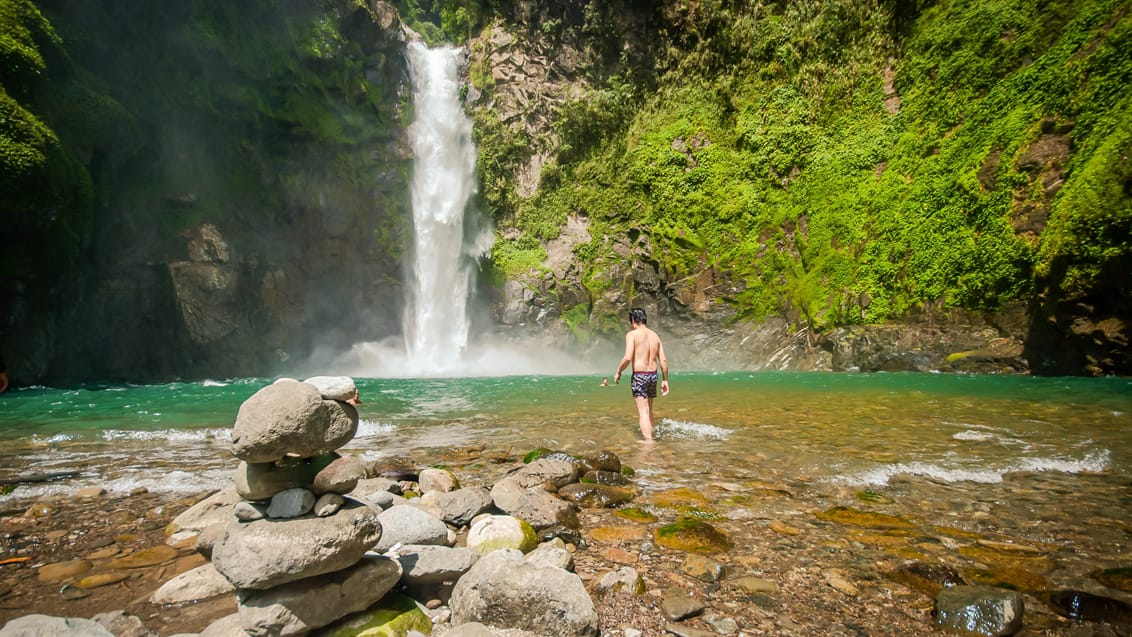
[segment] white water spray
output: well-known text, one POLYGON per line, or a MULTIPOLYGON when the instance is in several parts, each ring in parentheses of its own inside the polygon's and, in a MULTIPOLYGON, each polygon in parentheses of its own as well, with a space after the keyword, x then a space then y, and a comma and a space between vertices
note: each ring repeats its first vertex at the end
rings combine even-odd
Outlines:
POLYGON ((406 283, 405 344, 410 368, 428 374, 444 373, 458 369, 468 344, 469 321, 467 308, 475 259, 486 255, 492 244, 491 231, 465 241, 465 211, 468 201, 476 191, 476 152, 472 139, 472 125, 461 104, 458 72, 463 50, 449 47, 430 49, 417 41, 407 45, 416 118, 410 133, 415 158, 412 188, 412 204, 414 220, 414 239, 410 280, 406 283))

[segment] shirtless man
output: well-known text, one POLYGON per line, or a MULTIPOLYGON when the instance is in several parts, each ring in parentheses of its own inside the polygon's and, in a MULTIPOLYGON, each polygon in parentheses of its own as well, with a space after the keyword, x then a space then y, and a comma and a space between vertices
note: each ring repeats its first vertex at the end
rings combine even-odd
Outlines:
POLYGON ((626 335, 626 343, 625 352, 614 378, 614 385, 619 382, 622 372, 627 366, 632 365, 631 389, 638 410, 640 430, 646 442, 652 442, 654 425, 653 400, 656 396, 658 364, 662 374, 661 385, 661 395, 667 395, 669 391, 667 362, 661 338, 652 330, 647 327, 647 316, 642 308, 632 308, 629 313, 631 329, 626 335))

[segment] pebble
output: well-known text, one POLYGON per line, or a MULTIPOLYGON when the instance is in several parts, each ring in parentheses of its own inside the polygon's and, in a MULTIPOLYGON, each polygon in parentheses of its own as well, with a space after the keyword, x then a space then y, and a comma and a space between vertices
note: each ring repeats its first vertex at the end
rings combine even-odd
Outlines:
POLYGON ((679 592, 667 594, 661 601, 661 609, 662 613, 667 619, 675 621, 695 616, 703 612, 706 605, 680 590, 679 592))
POLYGON ((93 566, 91 561, 84 559, 74 559, 45 565, 40 568, 37 576, 39 581, 48 582, 54 582, 63 580, 81 575, 89 571, 93 566))

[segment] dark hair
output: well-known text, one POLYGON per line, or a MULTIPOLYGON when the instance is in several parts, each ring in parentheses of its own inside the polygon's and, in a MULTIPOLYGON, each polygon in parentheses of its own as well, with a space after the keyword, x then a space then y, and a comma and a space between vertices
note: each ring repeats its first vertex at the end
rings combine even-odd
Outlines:
POLYGON ((642 325, 647 325, 647 316, 644 309, 638 307, 636 308, 632 308, 629 312, 629 318, 630 322, 642 325))

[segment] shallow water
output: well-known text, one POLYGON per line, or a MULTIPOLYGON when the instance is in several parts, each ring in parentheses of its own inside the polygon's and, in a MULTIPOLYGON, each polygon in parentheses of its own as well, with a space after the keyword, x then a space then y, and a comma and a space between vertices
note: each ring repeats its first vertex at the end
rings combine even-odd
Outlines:
MULTIPOLYGON (((603 387, 591 376, 517 376, 497 378, 358 379, 363 398, 358 436, 346 449, 372 460, 475 443, 520 454, 538 445, 576 451, 607 447, 643 464, 641 480, 658 485, 693 483, 707 473, 723 480, 768 479, 875 489, 915 475, 934 483, 965 485, 994 484, 1015 473, 1036 473, 1052 477, 1100 473, 1126 482, 1132 475, 1132 382, 1126 379, 1084 379, 900 374, 754 373, 674 374, 672 394, 656 400, 658 445, 641 445, 627 385, 603 387)), ((229 430, 241 402, 270 381, 262 378, 144 386, 98 386, 76 389, 28 388, 0 395, 0 479, 68 469, 82 473, 65 481, 21 486, 3 498, 11 499, 66 492, 92 484, 123 493, 141 485, 156 491, 197 492, 225 485, 236 462, 227 452, 229 430)))

